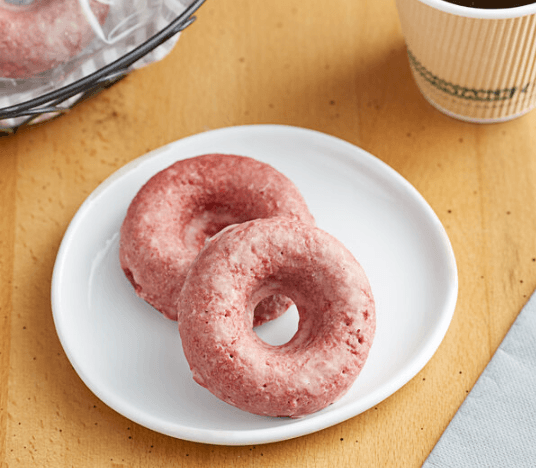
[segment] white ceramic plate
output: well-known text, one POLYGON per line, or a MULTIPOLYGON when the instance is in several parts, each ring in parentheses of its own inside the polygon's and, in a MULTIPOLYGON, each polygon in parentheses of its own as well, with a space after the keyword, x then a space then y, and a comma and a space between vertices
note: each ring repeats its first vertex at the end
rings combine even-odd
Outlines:
MULTIPOLYGON (((95 190, 82 205, 68 228, 57 256, 52 283, 52 306, 57 333, 72 365, 86 385, 105 403, 124 416, 148 428, 181 439, 214 444, 241 445, 279 441, 311 433, 346 420, 370 408, 396 391, 418 373, 435 352, 446 332, 454 311, 457 294, 457 270, 451 245, 440 222, 428 204, 408 182, 384 163, 359 148, 341 140, 315 131, 285 126, 260 125, 228 128, 207 132, 180 140, 137 159, 116 172, 95 190), (368 274, 377 305, 377 333, 366 365, 350 391, 339 401, 317 413, 297 420, 256 416, 227 405, 194 382, 183 354, 176 323, 164 318, 136 296, 121 270, 118 259, 118 233, 129 203, 141 186, 154 174, 177 160, 211 152, 231 153, 250 156, 269 163, 292 179, 304 196, 320 227, 337 237, 353 252, 368 274)), ((278 320, 263 326, 258 334, 273 344, 286 341, 297 326, 297 311, 293 308, 278 320)))

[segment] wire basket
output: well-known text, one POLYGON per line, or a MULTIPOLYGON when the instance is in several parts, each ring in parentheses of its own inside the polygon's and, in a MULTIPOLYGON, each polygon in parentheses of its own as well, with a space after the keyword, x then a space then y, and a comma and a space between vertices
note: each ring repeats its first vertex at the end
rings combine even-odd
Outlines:
POLYGON ((0 136, 5 136, 13 134, 20 128, 55 118, 65 113, 79 103, 98 93, 102 90, 108 88, 126 76, 132 70, 131 66, 151 52, 156 48, 182 31, 195 21, 196 17, 192 16, 206 0, 196 0, 167 26, 134 49, 116 60, 94 72, 72 83, 16 105, 0 108, 0 122, 8 120, 16 121, 13 125, 7 125, 0 126, 0 136))

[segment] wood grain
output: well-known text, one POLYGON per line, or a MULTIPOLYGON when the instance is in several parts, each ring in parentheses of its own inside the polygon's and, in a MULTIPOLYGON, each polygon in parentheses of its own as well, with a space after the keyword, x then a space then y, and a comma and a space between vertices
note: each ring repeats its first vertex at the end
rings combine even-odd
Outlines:
POLYGON ((439 113, 423 100, 412 79, 393 0, 345 0, 328 4, 319 0, 225 1, 207 0, 194 24, 186 30, 169 57, 135 73, 58 119, 0 140, 0 462, 2 467, 281 467, 418 467, 422 464, 536 286, 536 141, 534 112, 509 123, 481 126, 459 122, 439 113), (111 410, 86 388, 68 362, 55 332, 50 305, 50 285, 55 256, 66 227, 80 205, 96 186, 119 167, 150 150, 180 138, 210 129, 253 123, 277 123, 307 127, 340 137, 369 151, 406 177, 425 197, 444 224, 457 257, 460 287, 455 317, 437 353, 413 380, 381 404, 343 423, 308 436, 269 445, 226 447, 197 444, 166 437, 133 423, 111 410))

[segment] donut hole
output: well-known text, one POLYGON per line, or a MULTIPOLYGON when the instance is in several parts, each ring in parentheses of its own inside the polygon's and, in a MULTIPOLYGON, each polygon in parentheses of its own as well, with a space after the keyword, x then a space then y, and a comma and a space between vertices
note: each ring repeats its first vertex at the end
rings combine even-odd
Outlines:
POLYGON ((291 305, 289 309, 277 318, 252 329, 262 341, 273 346, 280 346, 289 342, 294 336, 298 330, 299 318, 298 310, 295 305, 291 305))
POLYGON ((251 213, 250 210, 238 203, 225 203, 208 201, 200 204, 192 214, 190 219, 184 225, 182 235, 182 239, 186 247, 190 250, 195 251, 199 251, 207 240, 228 226, 242 223, 249 221, 258 217, 267 216, 267 213, 251 213))

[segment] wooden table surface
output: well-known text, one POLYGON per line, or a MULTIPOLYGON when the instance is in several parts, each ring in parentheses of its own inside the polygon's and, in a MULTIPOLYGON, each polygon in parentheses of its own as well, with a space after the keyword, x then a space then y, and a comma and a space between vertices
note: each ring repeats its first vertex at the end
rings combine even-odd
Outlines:
POLYGON ((5 467, 317 467, 418 467, 422 464, 481 373, 536 285, 536 116, 534 112, 511 122, 489 125, 463 123, 439 113, 422 98, 412 79, 394 0, 344 0, 328 3, 318 0, 224 1, 208 0, 197 14, 197 21, 184 32, 170 56, 137 72, 60 118, 0 140, 0 466, 5 467), (146 152, 183 137, 221 127, 260 123, 276 123, 305 127, 340 137, 374 154, 409 180, 431 205, 446 228, 455 252, 459 273, 459 297, 453 321, 436 354, 416 377, 381 404, 341 424, 297 439, 265 445, 237 447, 213 446, 173 439, 137 425, 110 409, 89 391, 72 368, 55 333, 50 304, 51 275, 57 251, 66 228, 81 203, 110 173, 146 152))

